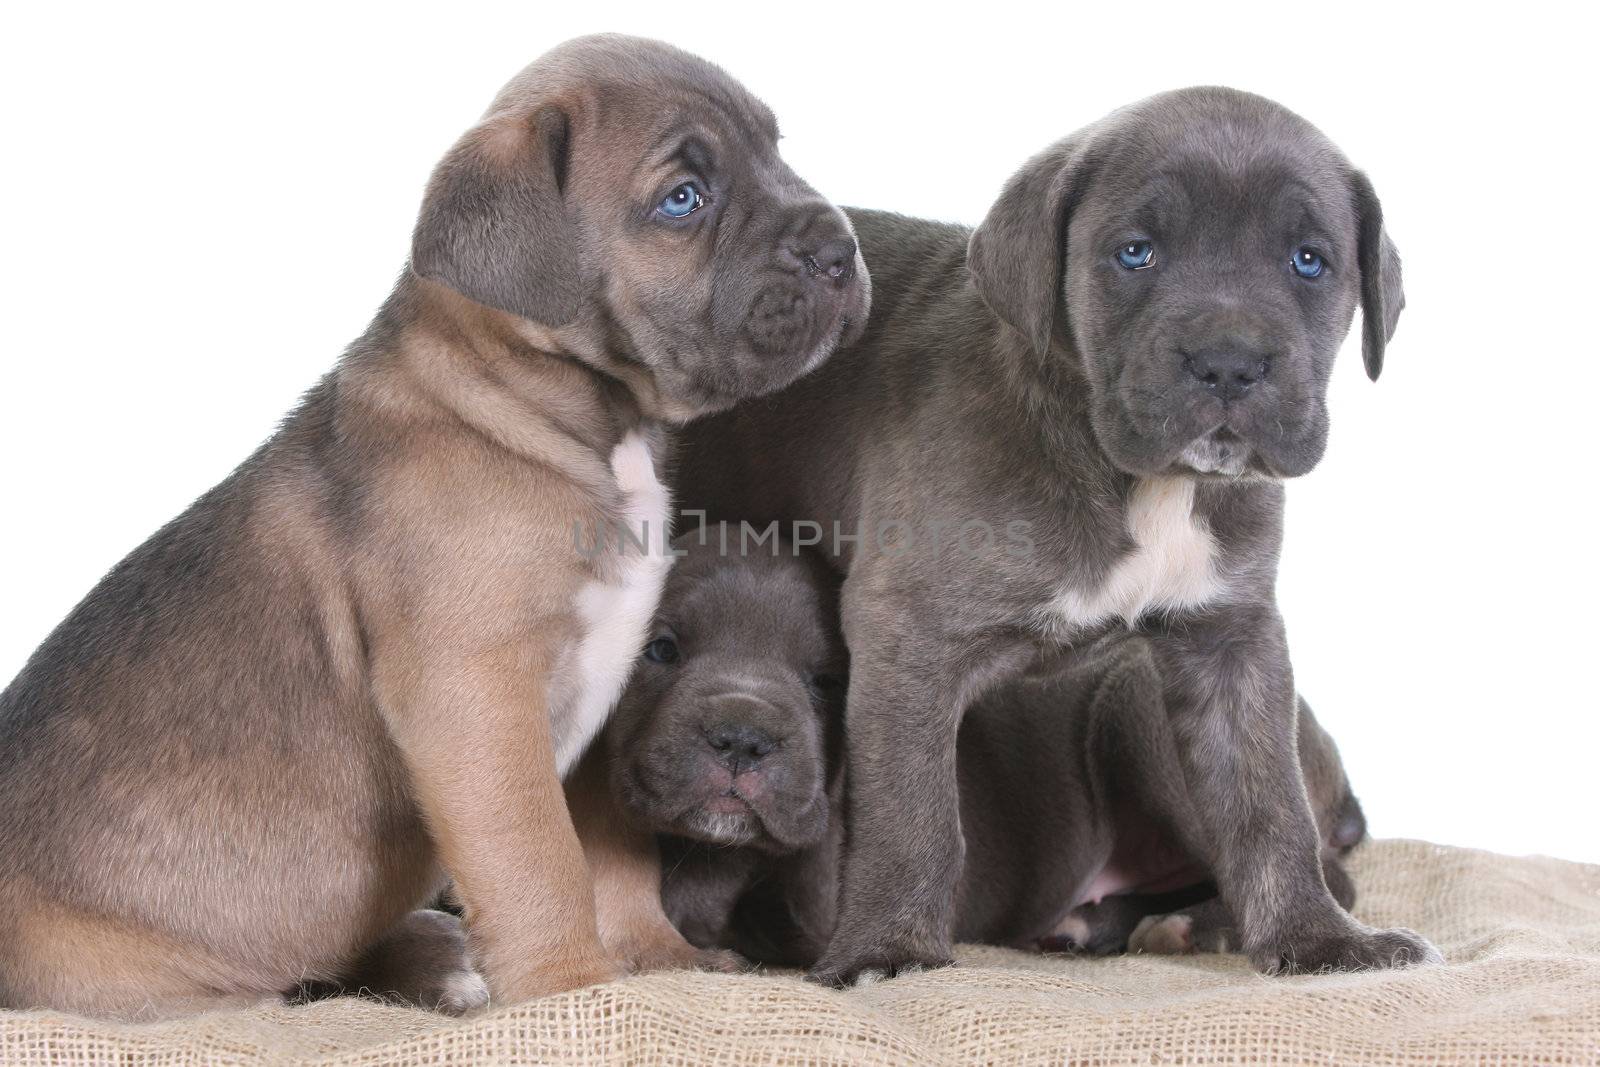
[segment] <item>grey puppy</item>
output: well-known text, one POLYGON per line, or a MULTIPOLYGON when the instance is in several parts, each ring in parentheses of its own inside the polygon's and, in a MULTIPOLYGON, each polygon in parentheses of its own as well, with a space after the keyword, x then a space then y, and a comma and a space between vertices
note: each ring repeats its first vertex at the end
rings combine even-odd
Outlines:
MULTIPOLYGON (((831 934, 842 835, 838 679, 841 639, 830 611, 833 580, 811 561, 785 551, 740 557, 693 545, 664 592, 654 636, 608 731, 613 783, 636 823, 662 835, 664 911, 692 942, 706 949, 727 947, 759 962, 803 966, 814 964, 831 934)), ((1155 663, 1145 638, 1113 634, 1078 655, 989 692, 965 716, 958 743, 961 813, 969 860, 960 883, 952 933, 959 940, 1075 952, 1224 950, 1238 943, 1231 915, 1210 886, 1203 843, 1180 840, 1187 795, 1155 663)), ((1352 905, 1355 890, 1338 857, 1364 837, 1365 823, 1332 742, 1302 700, 1299 705, 1298 755, 1318 825, 1325 877, 1343 908, 1352 905)))
POLYGON ((846 577, 840 606, 852 664, 848 709, 848 826, 838 925, 813 977, 829 983, 950 961, 952 919, 963 860, 955 755, 958 726, 974 699, 1051 648, 1079 647, 1116 628, 1147 635, 1191 799, 1179 836, 1201 843, 1253 964, 1266 971, 1378 967, 1440 958, 1416 933, 1364 927, 1338 906, 1323 879, 1316 827, 1295 757, 1296 702, 1285 634, 1273 590, 1282 531, 1283 479, 1311 470, 1327 438, 1326 381, 1359 302, 1367 373, 1376 378, 1403 302, 1398 258, 1370 182, 1312 125, 1271 101, 1226 88, 1197 88, 1152 97, 1066 138, 1024 164, 977 230, 867 211, 851 213, 876 283, 869 331, 853 350, 773 398, 697 424, 681 456, 680 502, 717 520, 813 521, 846 577))
POLYGON ((665 586, 651 639, 603 736, 612 792, 625 817, 638 829, 659 836, 663 916, 692 943, 704 949, 731 948, 754 960, 805 963, 775 948, 794 940, 783 931, 796 921, 808 931, 832 927, 843 774, 842 728, 847 658, 837 620, 837 580, 817 555, 794 553, 775 540, 756 556, 724 552, 718 543, 689 532, 673 543, 683 553, 665 586), (733 915, 752 883, 759 880, 775 891, 785 910, 745 924, 750 937, 735 939, 733 915))
POLYGON ((826 768, 841 765, 840 734, 847 660, 837 621, 837 581, 817 556, 779 551, 744 557, 728 554, 690 532, 673 543, 684 554, 667 580, 651 636, 604 738, 611 755, 610 781, 625 809, 652 831, 739 845, 756 844, 774 853, 791 852, 819 841, 830 824, 830 804, 825 791, 826 768))

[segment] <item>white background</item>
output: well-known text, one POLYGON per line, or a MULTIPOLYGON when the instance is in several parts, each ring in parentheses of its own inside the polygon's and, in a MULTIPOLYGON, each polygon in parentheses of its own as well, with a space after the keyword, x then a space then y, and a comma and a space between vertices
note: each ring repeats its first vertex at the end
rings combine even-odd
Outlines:
POLYGON ((1130 99, 1192 83, 1224 83, 1273 96, 1322 126, 1374 180, 1405 262, 1408 303, 1380 385, 1363 378, 1355 330, 1334 376, 1332 446, 1321 468, 1293 485, 1280 589, 1300 685, 1340 743, 1375 833, 1600 862, 1593 787, 1600 766, 1600 704, 1592 687, 1597 581, 1595 430, 1600 372, 1593 320, 1600 247, 1594 164, 1593 28, 1523 2, 1484 22, 1463 6, 1056 4, 712 5, 675 0, 628 9, 604 3, 216 5, 188 9, 31 4, 8 11, 0 61, 4 418, 0 420, 0 676, 6 677, 109 566, 244 458, 365 325, 401 266, 429 167, 515 71, 549 46, 584 31, 617 30, 667 38, 721 63, 776 108, 791 163, 834 200, 975 223, 1010 170, 1038 148, 1130 99))

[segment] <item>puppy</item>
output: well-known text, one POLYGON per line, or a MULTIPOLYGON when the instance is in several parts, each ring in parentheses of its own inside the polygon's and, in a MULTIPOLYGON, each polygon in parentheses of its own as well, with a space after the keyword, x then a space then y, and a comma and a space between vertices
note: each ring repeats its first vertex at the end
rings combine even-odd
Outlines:
MULTIPOLYGON (((781 542, 775 555, 723 556, 715 546, 694 546, 667 583, 653 639, 606 732, 615 789, 631 819, 662 836, 664 911, 695 945, 731 949, 764 963, 806 967, 816 961, 831 935, 843 823, 838 817, 845 786, 838 740, 842 644, 831 609, 834 580, 781 542)), ((1193 801, 1185 788, 1155 662, 1145 639, 1111 634, 1086 651, 990 692, 967 713, 957 744, 962 820, 969 862, 960 881, 953 934, 957 939, 1073 953, 1226 951, 1238 938, 1202 857, 1185 853, 1176 830, 1193 801)), ((1298 756, 1317 821, 1325 877, 1346 910, 1354 901, 1354 887, 1338 859, 1365 836, 1365 822, 1333 743, 1303 701, 1299 702, 1298 756)))
POLYGON ((117 566, 45 641, 0 699, 0 1004, 124 1016, 164 1015, 275 995, 306 979, 337 979, 450 880, 464 905, 470 949, 495 1000, 517 1000, 615 977, 626 962, 600 943, 593 891, 560 782, 605 719, 643 642, 665 570, 666 494, 657 472, 665 425, 782 387, 860 331, 869 292, 849 222, 780 161, 773 114, 716 67, 663 44, 605 35, 563 44, 519 74, 436 168, 422 204, 409 267, 367 331, 255 456, 117 566))
POLYGON ((1144 634, 1160 678, 1189 799, 1177 836, 1188 854, 1204 857, 1238 923, 1241 947, 1263 971, 1382 967, 1439 958, 1414 932, 1365 928, 1338 906, 1323 879, 1316 826, 1295 755, 1296 696, 1273 582, 1282 534, 1283 480, 1313 468, 1327 439, 1326 381, 1359 302, 1367 373, 1376 378, 1403 302, 1399 261, 1370 182, 1312 125, 1268 100, 1223 88, 1172 92, 1133 105, 1051 147, 1021 167, 977 230, 870 212, 852 214, 875 276, 874 314, 865 338, 849 353, 767 402, 704 421, 688 434, 679 483, 682 506, 753 527, 780 519, 829 551, 846 576, 840 607, 852 665, 848 710, 848 827, 838 924, 813 977, 831 983, 948 961, 963 860, 955 751, 962 715, 988 688, 1015 677, 1043 651, 1080 648, 1114 629, 1144 634))
MULTIPOLYGON (((722 933, 748 875, 773 863, 808 870, 806 862, 789 862, 836 832, 846 658, 837 623, 837 582, 817 556, 787 552, 740 558, 691 531, 673 543, 684 554, 670 576, 654 628, 610 726, 580 775, 590 786, 572 805, 587 850, 597 856, 597 890, 627 941, 680 960, 688 951, 738 948, 722 933), (682 902, 683 894, 662 892, 662 874, 694 861, 683 845, 693 840, 715 843, 722 859, 696 879, 702 890, 695 910, 667 907, 682 902), (584 832, 608 821, 630 825, 633 834, 584 832)), ((688 962, 730 968, 735 958, 703 955, 688 962)), ((765 960, 770 953, 744 953, 765 960)))

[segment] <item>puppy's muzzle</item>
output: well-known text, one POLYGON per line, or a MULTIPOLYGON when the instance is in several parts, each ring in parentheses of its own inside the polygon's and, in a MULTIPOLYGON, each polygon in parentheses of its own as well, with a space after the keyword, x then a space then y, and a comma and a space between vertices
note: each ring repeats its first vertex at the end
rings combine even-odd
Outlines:
POLYGON ((840 345, 850 343, 864 327, 871 293, 855 237, 845 216, 830 205, 809 204, 791 215, 773 236, 771 269, 763 272, 744 327, 745 337, 765 367, 753 373, 782 373, 788 378, 809 368, 840 345))
POLYGON ((706 698, 697 726, 701 746, 697 760, 701 769, 698 787, 707 811, 730 812, 746 809, 757 818, 784 818, 788 795, 797 783, 797 768, 784 747, 784 722, 792 715, 754 693, 737 690, 706 698))

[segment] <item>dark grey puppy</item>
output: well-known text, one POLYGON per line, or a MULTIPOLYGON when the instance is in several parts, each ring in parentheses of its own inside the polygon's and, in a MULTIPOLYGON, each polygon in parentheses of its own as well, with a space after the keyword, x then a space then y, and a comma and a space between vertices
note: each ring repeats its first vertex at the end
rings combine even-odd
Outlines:
MULTIPOLYGON (((832 868, 836 866, 841 746, 846 656, 837 621, 837 581, 817 557, 770 544, 762 555, 724 554, 716 543, 688 533, 673 544, 687 555, 678 561, 665 587, 653 634, 604 735, 610 758, 610 781, 625 813, 640 828, 661 835, 667 917, 692 943, 704 948, 731 948, 730 921, 737 901, 757 872, 768 872, 787 886, 784 897, 812 928, 832 921, 832 868)), ((775 953, 757 948, 745 955, 771 961, 775 953)))
POLYGON ((774 545, 753 556, 724 555, 715 543, 702 544, 690 533, 673 542, 683 555, 668 578, 651 637, 605 734, 612 754, 612 783, 625 807, 653 830, 732 845, 760 844, 772 852, 788 852, 818 840, 828 825, 829 807, 823 788, 824 767, 837 762, 846 660, 837 625, 836 581, 817 557, 774 545))
POLYGON ((962 714, 990 685, 1019 673, 1045 648, 1079 647, 1110 630, 1132 628, 1149 636, 1190 798, 1179 837, 1198 843, 1240 925, 1241 945, 1261 970, 1380 967, 1439 958, 1414 932, 1365 928, 1338 906, 1323 879, 1316 828, 1295 757, 1295 696, 1285 636, 1273 589, 1282 530, 1283 478, 1307 472, 1322 454, 1327 432, 1325 382, 1358 303, 1364 307, 1364 361, 1375 377, 1402 303, 1399 263, 1370 183, 1310 124, 1270 101, 1224 88, 1168 93, 1131 106, 1049 148, 1023 166, 977 230, 865 211, 851 215, 875 277, 874 312, 859 345, 773 398, 700 423, 688 436, 678 487, 681 503, 721 520, 814 520, 847 575, 840 606, 853 667, 848 702, 848 830, 838 927, 813 977, 830 982, 947 961, 962 857, 955 751, 962 714))
MULTIPOLYGON (((657 633, 610 729, 614 785, 633 819, 662 836, 664 910, 690 941, 703 948, 730 948, 760 962, 805 966, 816 962, 832 930, 843 820, 829 818, 842 799, 837 686, 824 680, 837 669, 841 643, 830 608, 832 582, 814 565, 791 554, 720 557, 714 546, 693 547, 663 596, 657 633)), ((969 856, 957 896, 953 933, 960 940, 1086 952, 1224 950, 1238 942, 1231 914, 1215 897, 1201 844, 1179 839, 1188 797, 1154 661, 1144 638, 1110 634, 1081 655, 990 692, 965 716, 958 743, 962 822, 969 856)), ((1365 824, 1331 740, 1300 702, 1298 749, 1321 840, 1325 876, 1342 906, 1349 908, 1355 891, 1338 858, 1364 836, 1365 824)))

